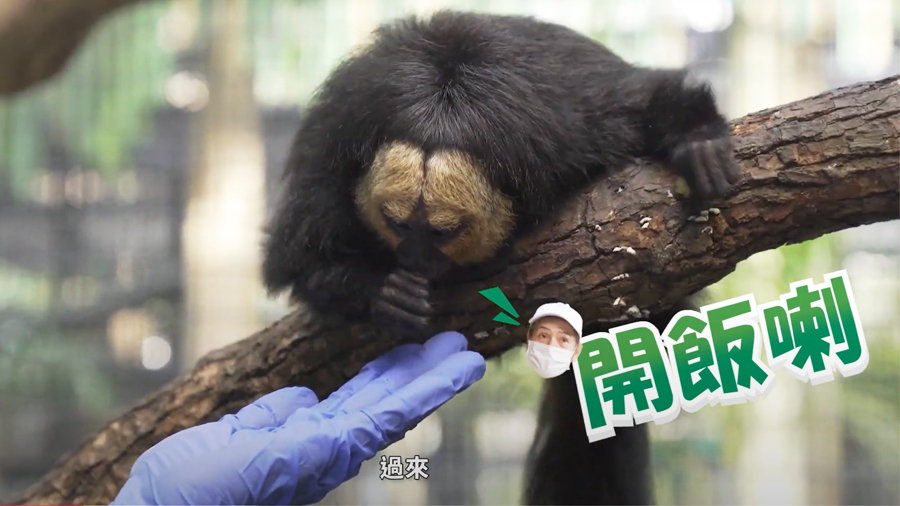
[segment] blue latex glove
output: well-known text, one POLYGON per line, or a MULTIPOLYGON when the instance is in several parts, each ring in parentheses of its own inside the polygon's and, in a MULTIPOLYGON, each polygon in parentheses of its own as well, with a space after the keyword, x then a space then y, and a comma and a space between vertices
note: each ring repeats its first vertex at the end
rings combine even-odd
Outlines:
POLYGON ((361 463, 401 438, 430 413, 483 376, 486 368, 484 358, 476 352, 466 351, 467 341, 460 333, 450 332, 436 335, 423 345, 403 345, 366 365, 359 374, 321 403, 309 388, 291 387, 268 394, 233 415, 227 415, 218 421, 187 429, 164 440, 139 457, 133 467, 129 478, 112 504, 196 505, 225 504, 307 504, 320 501, 327 493, 358 474, 361 463))

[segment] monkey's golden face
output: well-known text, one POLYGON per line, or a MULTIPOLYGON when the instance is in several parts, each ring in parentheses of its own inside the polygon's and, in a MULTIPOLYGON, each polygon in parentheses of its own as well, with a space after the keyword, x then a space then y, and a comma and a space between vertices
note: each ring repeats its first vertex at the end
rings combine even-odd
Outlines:
POLYGON ((363 220, 395 251, 406 243, 416 242, 429 248, 433 246, 453 262, 460 265, 473 264, 489 260, 511 234, 514 224, 513 206, 509 198, 491 186, 482 167, 465 154, 457 151, 437 151, 426 159, 422 149, 406 143, 391 143, 378 152, 371 168, 361 180, 356 190, 356 202, 363 220))

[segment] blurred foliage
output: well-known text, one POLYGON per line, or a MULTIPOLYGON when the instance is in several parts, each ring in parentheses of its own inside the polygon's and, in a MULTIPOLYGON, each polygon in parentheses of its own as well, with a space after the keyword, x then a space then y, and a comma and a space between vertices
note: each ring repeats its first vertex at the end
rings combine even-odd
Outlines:
POLYGON ((860 375, 845 379, 840 378, 843 395, 843 408, 847 421, 847 428, 852 436, 873 458, 884 482, 892 484, 896 491, 896 479, 900 474, 900 464, 898 464, 898 448, 900 448, 900 410, 900 346, 895 342, 888 342, 869 347, 870 361, 866 370, 860 375))
MULTIPOLYGON (((897 341, 895 327, 888 329, 868 328, 866 335, 870 356, 869 366, 862 374, 846 379, 836 372, 834 381, 840 383, 841 399, 840 416, 845 419, 850 436, 858 441, 876 463, 885 483, 894 483, 900 471, 897 449, 900 445, 900 345, 897 341), (879 336, 879 331, 895 333, 891 336, 879 336)), ((662 502, 681 503, 714 503, 725 499, 719 496, 702 496, 679 489, 678 483, 703 483, 716 479, 716 466, 722 466, 734 473, 746 444, 744 433, 756 407, 753 402, 726 407, 717 406, 705 408, 694 414, 683 413, 673 424, 698 425, 711 420, 715 429, 707 432, 705 439, 687 438, 657 441, 653 449, 659 477, 657 481, 658 499, 662 502)), ((825 274, 842 269, 842 259, 846 251, 841 247, 840 234, 832 234, 798 244, 789 245, 757 254, 738 264, 734 272, 700 294, 697 303, 701 306, 750 293, 754 294, 757 304, 768 302, 790 291, 790 283, 810 278, 816 283, 822 283, 825 274)), ((807 431, 815 431, 818 419, 806 412, 803 418, 807 431)), ((806 383, 803 388, 817 388, 806 383)))
MULTIPOLYGON (((184 30, 185 20, 172 15, 175 1, 143 3, 106 17, 89 36, 56 79, 8 99, 0 100, 0 181, 8 179, 15 195, 24 196, 32 192, 34 179, 47 164, 45 139, 50 132, 63 141, 78 163, 100 170, 105 177, 112 177, 132 165, 132 150, 149 135, 154 122, 148 120, 154 109, 166 104, 166 82, 178 69, 178 53, 160 45, 160 39, 167 30, 184 30)), ((281 21, 284 13, 294 13, 302 5, 308 8, 314 1, 284 0, 253 0, 248 3, 249 55, 258 77, 257 92, 264 101, 277 103, 300 97, 289 88, 305 68, 300 34, 281 21)), ((209 0, 202 0, 198 3, 201 22, 208 19, 209 0)), ((202 39, 193 48, 202 48, 202 39)))
POLYGON ((49 276, 22 269, 0 259, 0 311, 19 310, 35 314, 43 313, 49 308, 52 295, 52 281, 49 276))
POLYGON ((542 388, 542 381, 529 366, 525 357, 525 346, 519 346, 488 362, 487 370, 485 375, 486 381, 479 387, 482 394, 489 400, 488 405, 496 406, 500 409, 532 409, 536 407, 542 388))
POLYGON ((0 396, 33 398, 59 405, 75 405, 85 412, 105 413, 114 408, 114 386, 100 368, 105 354, 101 348, 87 345, 80 340, 38 325, 34 325, 19 319, 10 318, 3 321, 0 330, 0 396))
POLYGON ((7 171, 14 192, 19 195, 27 194, 38 171, 46 168, 44 139, 52 132, 64 141, 69 150, 82 164, 100 169, 103 174, 111 175, 131 165, 131 151, 146 134, 152 123, 147 121, 148 114, 164 100, 164 81, 172 65, 173 55, 159 50, 156 37, 158 22, 168 5, 158 2, 151 2, 115 14, 102 21, 56 79, 0 103, 0 169, 7 171))

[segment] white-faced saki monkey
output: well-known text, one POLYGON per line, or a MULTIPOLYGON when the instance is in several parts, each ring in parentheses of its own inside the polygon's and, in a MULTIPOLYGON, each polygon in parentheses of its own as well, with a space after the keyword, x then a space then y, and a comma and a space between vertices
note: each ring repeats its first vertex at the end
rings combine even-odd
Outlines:
MULTIPOLYGON (((597 42, 570 29, 524 17, 441 12, 427 19, 404 19, 378 28, 372 43, 343 62, 324 83, 307 110, 292 147, 277 212, 267 227, 263 279, 272 294, 289 288, 292 297, 320 314, 338 316, 349 322, 371 321, 399 334, 428 337, 432 307, 431 294, 443 283, 496 261, 514 240, 607 170, 643 157, 656 158, 686 179, 695 198, 719 197, 740 179, 728 128, 709 87, 687 78, 687 71, 640 68, 627 63, 597 42)), ((649 443, 645 425, 618 429, 614 438, 590 444, 587 439, 572 370, 546 382, 536 437, 527 461, 526 504, 640 504, 652 502, 649 443)), ((670 315, 655 315, 650 320, 663 329, 670 315)), ((586 325, 585 334, 605 329, 586 325)))

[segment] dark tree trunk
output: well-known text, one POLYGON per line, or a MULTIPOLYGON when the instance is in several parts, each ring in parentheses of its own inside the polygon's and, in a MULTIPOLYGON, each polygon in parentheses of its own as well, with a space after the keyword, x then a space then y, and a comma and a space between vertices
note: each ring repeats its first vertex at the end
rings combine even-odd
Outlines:
MULTIPOLYGON (((618 169, 573 200, 562 213, 516 246, 509 268, 481 282, 463 284, 441 292, 439 328, 459 330, 470 338, 471 347, 492 358, 524 341, 524 326, 506 327, 491 321, 498 310, 477 291, 499 285, 521 315, 527 315, 547 300, 560 299, 575 305, 586 320, 621 321, 661 311, 732 272, 737 263, 755 253, 850 227, 900 218, 900 158, 898 77, 854 85, 798 102, 748 115, 732 123, 737 157, 742 165, 745 181, 716 206, 722 213, 710 213, 708 223, 687 222, 685 205, 675 197, 676 179, 667 171, 650 163, 618 169), (653 218, 646 229, 640 224, 643 217, 653 218)), ((104 504, 113 499, 137 457, 160 440, 180 430, 229 414, 264 394, 289 385, 309 386, 323 399, 370 361, 399 343, 368 325, 350 326, 298 311, 247 339, 206 356, 196 368, 138 404, 90 438, 12 504, 104 504)))

